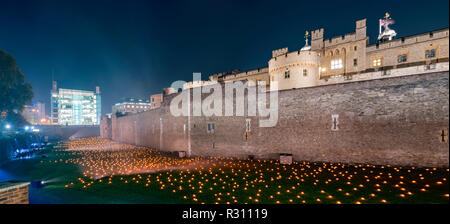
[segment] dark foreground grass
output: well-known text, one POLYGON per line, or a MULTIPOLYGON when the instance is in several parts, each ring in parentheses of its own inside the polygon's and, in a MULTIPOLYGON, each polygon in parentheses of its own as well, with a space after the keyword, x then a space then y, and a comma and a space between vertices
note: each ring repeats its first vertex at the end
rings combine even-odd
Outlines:
MULTIPOLYGON (((175 169, 157 172, 128 175, 108 175, 97 179, 86 174, 86 167, 82 167, 83 161, 90 161, 91 170, 107 169, 104 167, 112 167, 123 159, 132 157, 130 148, 120 152, 108 152, 108 157, 99 156, 107 153, 98 151, 94 154, 87 152, 69 152, 62 148, 42 150, 34 159, 11 161, 0 168, 25 180, 46 180, 50 182, 44 188, 31 188, 31 202, 40 203, 230 203, 234 204, 257 203, 308 204, 360 203, 364 204, 381 203, 432 203, 449 204, 448 169, 379 166, 365 165, 351 165, 335 163, 321 163, 297 162, 291 165, 281 165, 277 161, 265 160, 245 160, 210 158, 208 165, 179 170, 175 169), (113 156, 117 153, 121 156, 113 156)), ((142 160, 137 160, 129 166, 134 166, 142 160)), ((152 154, 148 156, 171 156, 152 154)))

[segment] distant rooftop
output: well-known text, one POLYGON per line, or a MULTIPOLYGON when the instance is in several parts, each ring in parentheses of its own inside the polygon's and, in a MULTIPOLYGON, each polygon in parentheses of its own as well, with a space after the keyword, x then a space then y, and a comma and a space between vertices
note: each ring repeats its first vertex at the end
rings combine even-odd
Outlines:
POLYGON ((150 100, 146 100, 134 98, 123 98, 119 101, 121 102, 119 102, 114 105, 127 104, 150 104, 150 100))

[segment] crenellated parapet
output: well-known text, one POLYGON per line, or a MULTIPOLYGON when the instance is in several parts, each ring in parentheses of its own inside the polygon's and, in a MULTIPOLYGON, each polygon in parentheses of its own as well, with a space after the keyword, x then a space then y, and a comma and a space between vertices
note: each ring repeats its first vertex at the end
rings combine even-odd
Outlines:
POLYGON ((308 87, 330 83, 348 82, 352 80, 367 80, 380 78, 377 76, 389 77, 400 69, 405 75, 417 74, 410 69, 405 70, 402 68, 413 68, 424 73, 435 68, 445 69, 448 65, 449 59, 449 28, 412 36, 389 40, 383 40, 376 44, 369 45, 369 38, 367 34, 366 18, 355 22, 354 32, 338 36, 328 39, 324 39, 324 28, 314 30, 305 34, 305 45, 301 50, 289 52, 287 47, 273 50, 271 58, 268 62, 268 67, 260 68, 246 71, 234 70, 226 72, 217 73, 210 76, 208 81, 197 81, 186 83, 184 88, 192 88, 204 85, 209 85, 218 82, 249 81, 254 83, 270 85, 272 90, 277 89, 287 89, 308 87), (278 86, 272 85, 276 82, 278 86))
POLYGON ((288 53, 288 48, 286 47, 284 48, 283 48, 275 50, 272 51, 272 58, 274 58, 284 54, 288 53))
POLYGON ((367 48, 367 52, 369 52, 390 49, 388 48, 401 47, 408 47, 408 45, 419 44, 419 43, 433 41, 446 38, 449 38, 449 30, 448 28, 446 29, 438 30, 416 35, 405 37, 403 37, 389 41, 387 41, 377 44, 368 45, 367 48))

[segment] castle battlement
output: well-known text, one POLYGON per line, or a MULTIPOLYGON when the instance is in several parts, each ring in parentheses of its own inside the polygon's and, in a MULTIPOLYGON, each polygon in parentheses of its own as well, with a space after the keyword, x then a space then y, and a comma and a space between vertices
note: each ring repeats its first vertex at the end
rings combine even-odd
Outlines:
POLYGON ((367 52, 382 50, 390 48, 401 47, 414 44, 445 38, 449 38, 449 29, 447 28, 448 29, 443 29, 435 31, 432 31, 420 34, 415 35, 392 40, 390 41, 383 42, 379 44, 375 44, 369 45, 367 47, 367 52))
POLYGON ((247 71, 235 74, 232 74, 223 76, 223 80, 228 80, 238 78, 250 76, 268 72, 268 67, 263 67, 265 68, 260 68, 247 71))
MULTIPOLYGON (((255 83, 262 81, 269 85, 273 82, 277 82, 277 89, 279 90, 317 86, 325 83, 332 78, 337 82, 345 82, 353 78, 362 77, 367 80, 378 78, 378 71, 383 71, 383 75, 393 71, 398 68, 417 68, 421 71, 423 67, 431 66, 435 68, 437 63, 445 63, 439 65, 439 72, 448 67, 449 55, 449 32, 448 28, 396 39, 388 41, 383 40, 380 44, 368 45, 366 19, 362 19, 355 22, 355 31, 328 39, 324 39, 324 29, 322 28, 311 31, 311 46, 306 46, 300 50, 289 52, 287 47, 273 50, 267 67, 246 71, 235 70, 227 72, 217 73, 209 76, 209 81, 193 82, 187 83, 185 87, 190 88, 209 84, 220 81, 251 81, 255 83), (367 74, 362 76, 359 74, 367 74)), ((416 74, 409 69, 403 69, 404 75, 416 74)))
MULTIPOLYGON (((170 108, 171 101, 178 94, 166 95, 160 108, 133 115, 118 117, 114 115, 110 121, 102 119, 102 136, 116 141, 155 148, 165 151, 186 151, 187 156, 217 156, 246 158, 250 155, 255 158, 268 159, 280 158, 280 153, 290 153, 297 161, 360 163, 385 165, 390 164, 403 166, 448 167, 449 161, 448 128, 449 120, 449 45, 448 28, 385 42, 375 45, 367 45, 366 19, 356 21, 355 32, 325 40, 323 28, 312 32, 310 49, 307 44, 299 51, 288 52, 288 48, 275 49, 266 67, 242 72, 237 70, 211 75, 209 81, 196 81, 185 84, 186 89, 217 83, 221 85, 234 81, 252 81, 261 87, 264 81, 270 85, 270 91, 265 91, 265 99, 270 99, 270 107, 276 105, 275 113, 276 123, 271 128, 260 126, 265 117, 247 114, 243 116, 197 115, 191 113, 187 116, 174 116, 170 108), (273 102, 271 96, 276 96, 277 100, 273 102)), ((233 95, 230 101, 234 107, 246 105, 245 100, 239 103, 236 95, 236 102, 233 95)), ((226 102, 230 99, 225 93, 226 89, 221 87, 222 95, 219 102, 226 102)), ((188 103, 188 111, 194 110, 195 103, 188 103)), ((201 93, 200 98, 209 97, 211 93, 201 93)), ((249 91, 242 91, 245 98, 249 96, 249 91)), ((194 96, 193 90, 185 93, 194 96)), ((175 89, 166 89, 169 94, 175 89)), ((265 100, 260 105, 269 105, 265 100)))
POLYGON ((217 84, 218 82, 214 80, 206 80, 208 81, 203 80, 200 80, 196 81, 192 81, 188 82, 183 85, 183 89, 186 89, 199 87, 209 85, 217 84))
POLYGON ((286 47, 284 48, 283 48, 275 50, 272 51, 272 57, 274 58, 284 54, 288 53, 288 48, 286 47))
POLYGON ((344 36, 340 36, 334 37, 330 39, 325 39, 324 42, 324 46, 327 47, 331 47, 342 44, 356 41, 356 34, 354 33, 350 33, 352 34, 345 34, 344 36))

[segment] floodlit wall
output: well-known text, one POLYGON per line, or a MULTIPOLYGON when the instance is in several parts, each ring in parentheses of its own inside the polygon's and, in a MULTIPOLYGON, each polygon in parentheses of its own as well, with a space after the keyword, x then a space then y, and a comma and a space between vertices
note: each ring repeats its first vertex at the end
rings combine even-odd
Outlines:
POLYGON ((112 138, 115 141, 147 146, 165 151, 188 151, 190 146, 192 156, 225 156, 246 158, 249 154, 259 158, 268 158, 277 159, 280 153, 291 153, 296 160, 380 164, 448 167, 449 159, 448 131, 449 125, 449 73, 449 71, 397 77, 382 78, 374 80, 343 83, 289 90, 279 91, 279 117, 277 126, 269 128, 259 128, 259 117, 241 117, 237 116, 225 117, 173 117, 169 110, 169 103, 176 94, 165 96, 162 106, 157 109, 133 115, 112 118, 111 126, 112 138), (215 128, 214 132, 208 132, 208 123, 214 123, 215 128), (246 119, 250 119, 250 131, 246 133, 246 119))

